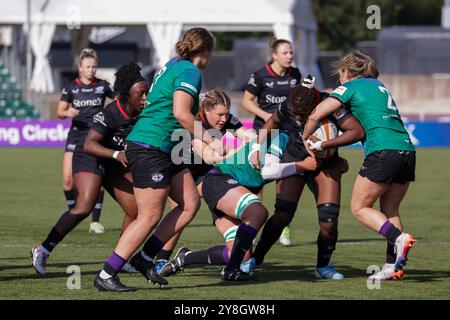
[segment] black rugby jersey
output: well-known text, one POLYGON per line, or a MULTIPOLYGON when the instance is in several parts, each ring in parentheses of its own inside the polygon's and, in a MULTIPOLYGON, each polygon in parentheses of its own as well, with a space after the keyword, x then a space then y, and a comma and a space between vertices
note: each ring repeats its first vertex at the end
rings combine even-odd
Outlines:
MULTIPOLYGON (((196 178, 205 175, 209 171, 214 167, 214 166, 203 161, 203 159, 197 154, 192 145, 190 147, 190 153, 187 160, 185 156, 183 158, 185 163, 188 167, 195 179, 196 178)), ((229 131, 235 134, 235 131, 243 126, 239 119, 231 114, 229 114, 226 123, 220 131, 223 137, 227 131, 229 131)), ((205 116, 199 113, 199 117, 201 122, 204 129, 213 129, 206 120, 205 116)))
POLYGON ((77 78, 64 87, 61 94, 60 100, 70 103, 75 108, 80 110, 79 114, 74 118, 72 120, 72 127, 75 127, 81 130, 88 130, 92 123, 93 116, 97 113, 102 110, 106 97, 113 99, 114 97, 114 93, 112 87, 107 81, 95 78, 91 83, 87 85, 83 84, 79 78, 77 78))
MULTIPOLYGON (((301 83, 301 74, 298 68, 292 67, 288 68, 285 74, 282 76, 277 75, 270 66, 268 63, 265 66, 251 75, 247 85, 246 90, 257 97, 257 102, 260 108, 269 113, 274 113, 277 109, 279 104, 287 100, 289 96, 291 88, 301 83)), ((253 127, 256 130, 260 129, 264 124, 264 120, 262 118, 255 116, 253 127)))
MULTIPOLYGON (((298 159, 302 160, 310 155, 305 148, 303 141, 303 134, 305 123, 300 121, 296 120, 295 116, 289 111, 288 104, 288 100, 278 105, 277 115, 280 120, 282 124, 289 124, 292 128, 288 142, 286 148, 289 153, 295 157, 300 158, 298 159)), ((344 107, 340 107, 340 108, 330 115, 329 114, 328 119, 334 123, 338 127, 351 115, 344 107)), ((323 92, 316 91, 317 95, 320 96, 319 102, 324 99, 329 95, 327 93, 323 92)))
POLYGON ((124 142, 127 136, 131 131, 138 118, 133 118, 128 114, 126 109, 120 104, 119 100, 115 100, 109 104, 101 111, 97 113, 93 116, 93 122, 91 128, 92 129, 100 133, 104 136, 104 140, 102 141, 102 145, 107 148, 120 151, 124 150, 124 142))

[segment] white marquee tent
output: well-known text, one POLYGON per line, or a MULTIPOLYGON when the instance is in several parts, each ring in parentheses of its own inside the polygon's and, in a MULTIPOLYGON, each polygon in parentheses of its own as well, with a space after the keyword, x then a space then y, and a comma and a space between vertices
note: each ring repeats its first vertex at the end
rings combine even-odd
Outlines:
MULTIPOLYGON (((203 26, 212 31, 273 31, 276 37, 287 39, 293 42, 294 46, 296 64, 304 74, 313 73, 321 84, 320 72, 316 63, 317 55, 316 39, 317 35, 317 27, 310 0, 192 0, 188 1, 178 0, 107 0, 31 0, 30 5, 30 44, 35 60, 31 82, 31 89, 37 92, 52 92, 54 88, 51 73, 51 67, 47 58, 50 48, 56 25, 66 25, 71 29, 84 25, 110 25, 114 26, 127 25, 146 25, 156 53, 160 66, 166 62, 173 53, 174 46, 184 30, 194 26, 203 26)), ((0 1, 0 25, 27 25, 27 0, 0 1)))

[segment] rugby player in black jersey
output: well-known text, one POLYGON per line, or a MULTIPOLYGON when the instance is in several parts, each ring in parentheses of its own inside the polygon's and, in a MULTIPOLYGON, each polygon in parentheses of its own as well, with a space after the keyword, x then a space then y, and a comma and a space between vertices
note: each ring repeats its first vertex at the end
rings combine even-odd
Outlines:
MULTIPOLYGON (((92 116, 98 112, 103 108, 106 98, 114 99, 114 93, 110 85, 107 81, 99 79, 95 77, 98 59, 96 52, 92 49, 83 49, 79 57, 78 62, 79 77, 65 86, 63 89, 57 109, 57 116, 60 118, 68 118, 72 119, 72 124, 68 135, 63 158, 63 188, 69 210, 75 206, 76 192, 73 179, 75 179, 74 175, 78 174, 84 171, 83 162, 89 161, 83 151, 83 147, 84 141, 92 121, 92 116), (73 163, 74 154, 76 154, 75 158, 75 167, 73 163)), ((94 208, 92 212, 92 221, 89 232, 104 233, 104 228, 99 222, 103 199, 103 189, 97 200, 94 208)))
MULTIPOLYGON (((262 263, 266 254, 277 240, 283 230, 291 221, 297 209, 298 203, 304 187, 307 183, 315 197, 320 230, 317 239, 317 245, 318 249, 315 274, 317 278, 339 280, 345 278, 329 263, 336 246, 338 235, 338 220, 340 208, 341 175, 348 170, 348 163, 335 152, 331 157, 322 160, 320 167, 315 171, 291 176, 280 180, 277 190, 275 212, 266 223, 252 257, 244 271, 251 272, 254 266, 262 263)), ((264 125, 264 129, 271 130, 277 128, 283 123, 291 123, 292 129, 281 163, 301 161, 310 155, 304 146, 302 138, 305 122, 311 112, 321 100, 323 95, 314 88, 314 80, 313 76, 307 76, 301 84, 293 89, 288 100, 280 105, 278 111, 273 114, 264 125)), ((365 132, 357 120, 345 109, 345 108, 341 108, 329 117, 343 133, 335 139, 343 145, 349 144, 362 140, 365 136, 365 132)), ((255 152, 251 160, 255 167, 259 166, 258 152, 255 152)), ((267 131, 262 130, 258 138, 259 143, 265 142, 267 131)))
MULTIPOLYGON (((271 55, 271 61, 252 74, 247 85, 242 102, 243 106, 250 112, 255 115, 253 127, 258 133, 265 123, 277 109, 279 104, 286 101, 292 88, 301 82, 301 74, 299 69, 291 66, 293 61, 293 51, 291 42, 284 39, 278 39, 274 37, 269 42, 269 47, 271 55)), ((280 242, 287 247, 292 244, 290 238, 290 230, 287 225, 280 238, 280 242)), ((284 124, 279 128, 282 134, 287 134, 285 130, 289 130, 289 126, 284 124)), ((262 199, 263 191, 262 190, 259 195, 262 199)))
POLYGON ((134 61, 120 67, 116 74, 114 89, 118 97, 105 108, 92 115, 93 122, 88 132, 84 146, 84 150, 92 161, 85 164, 86 170, 83 175, 83 183, 77 186, 78 193, 76 202, 74 207, 62 215, 43 243, 32 248, 33 266, 38 273, 42 274, 46 273, 46 263, 50 253, 63 238, 84 219, 88 216, 95 204, 98 195, 103 186, 113 198, 117 201, 124 211, 125 215, 122 225, 122 231, 137 217, 137 207, 133 192, 131 174, 127 167, 127 161, 124 150, 124 141, 135 123, 138 115, 145 105, 145 99, 149 89, 148 82, 140 75, 140 67, 134 61))

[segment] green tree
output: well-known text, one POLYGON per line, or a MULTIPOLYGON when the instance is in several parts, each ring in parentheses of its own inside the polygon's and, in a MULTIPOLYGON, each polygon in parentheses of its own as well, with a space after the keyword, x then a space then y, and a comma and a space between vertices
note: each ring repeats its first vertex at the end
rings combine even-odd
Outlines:
POLYGON ((369 5, 378 5, 381 10, 381 28, 396 25, 439 25, 443 0, 337 0, 312 0, 314 10, 318 24, 319 29, 318 36, 318 46, 319 50, 341 50, 345 51, 355 47, 356 43, 360 41, 375 40, 380 30, 375 29, 371 30, 367 28, 366 23, 369 16, 366 12, 369 5))

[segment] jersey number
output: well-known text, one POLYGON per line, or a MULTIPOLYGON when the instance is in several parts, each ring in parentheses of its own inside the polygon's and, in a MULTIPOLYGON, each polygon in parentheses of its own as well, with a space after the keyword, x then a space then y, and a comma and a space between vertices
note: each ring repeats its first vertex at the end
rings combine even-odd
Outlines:
POLYGON ((388 101, 387 105, 388 109, 395 110, 393 111, 398 111, 397 107, 391 103, 394 103, 391 95, 389 91, 389 90, 382 86, 378 86, 379 90, 383 93, 386 93, 388 96, 388 101))
POLYGON ((154 86, 159 79, 164 73, 167 69, 167 68, 165 65, 155 76, 153 81, 149 90, 149 94, 151 92, 154 86))

